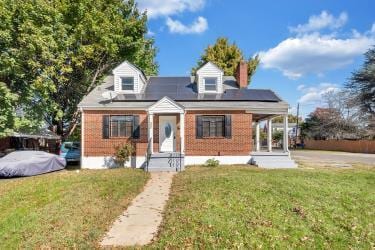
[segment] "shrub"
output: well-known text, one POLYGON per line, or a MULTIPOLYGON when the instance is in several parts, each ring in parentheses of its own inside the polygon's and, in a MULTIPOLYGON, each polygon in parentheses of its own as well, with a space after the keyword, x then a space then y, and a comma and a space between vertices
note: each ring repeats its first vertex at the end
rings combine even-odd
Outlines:
POLYGON ((219 160, 217 160, 213 158, 210 159, 209 159, 205 162, 205 166, 208 167, 218 167, 220 163, 219 160))
POLYGON ((119 145, 115 147, 115 161, 118 166, 123 167, 124 167, 126 162, 129 161, 130 157, 134 152, 135 150, 132 144, 128 143, 120 145, 119 145))

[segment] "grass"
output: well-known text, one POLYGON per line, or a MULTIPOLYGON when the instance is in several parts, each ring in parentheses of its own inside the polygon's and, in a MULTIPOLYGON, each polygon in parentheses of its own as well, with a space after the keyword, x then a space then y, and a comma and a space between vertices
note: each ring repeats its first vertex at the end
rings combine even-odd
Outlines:
POLYGON ((71 248, 97 248, 99 241, 115 218, 121 214, 131 201, 142 189, 149 176, 141 170, 125 169, 114 169, 112 170, 97 170, 65 171, 33 177, 5 180, 0 180, 0 249, 8 249, 71 248))
POLYGON ((157 240, 148 247, 155 248, 213 248, 327 248, 338 249, 357 248, 370 249, 375 247, 375 169, 307 169, 285 170, 265 170, 248 167, 232 166, 215 168, 199 167, 191 167, 176 176, 173 182, 171 198, 168 203, 164 221, 157 240))

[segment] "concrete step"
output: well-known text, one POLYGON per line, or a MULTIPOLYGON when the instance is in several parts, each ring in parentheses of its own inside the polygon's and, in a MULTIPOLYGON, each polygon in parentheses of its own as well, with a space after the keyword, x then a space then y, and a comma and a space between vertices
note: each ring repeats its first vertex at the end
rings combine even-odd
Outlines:
POLYGON ((180 154, 176 152, 171 152, 173 153, 156 153, 151 155, 148 167, 148 171, 153 172, 169 172, 173 171, 184 170, 184 156, 183 154, 180 160, 180 154))
POLYGON ((277 169, 282 168, 297 168, 298 166, 295 162, 291 161, 292 162, 278 162, 280 163, 274 162, 267 162, 257 163, 254 165, 256 165, 261 168, 277 169))
POLYGON ((168 168, 149 168, 148 171, 151 172, 177 172, 176 169, 168 168))
POLYGON ((266 156, 262 155, 263 156, 253 156, 252 159, 252 164, 262 168, 276 169, 281 168, 297 168, 298 166, 295 162, 295 161, 291 159, 289 155, 279 156, 274 156, 270 155, 266 156))

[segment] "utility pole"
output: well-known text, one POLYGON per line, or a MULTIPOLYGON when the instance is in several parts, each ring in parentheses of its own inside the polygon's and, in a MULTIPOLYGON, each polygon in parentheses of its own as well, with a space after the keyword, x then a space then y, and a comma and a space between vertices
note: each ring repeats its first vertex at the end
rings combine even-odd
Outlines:
POLYGON ((299 117, 299 103, 297 103, 297 119, 296 124, 295 139, 295 148, 297 148, 297 141, 298 133, 299 117))

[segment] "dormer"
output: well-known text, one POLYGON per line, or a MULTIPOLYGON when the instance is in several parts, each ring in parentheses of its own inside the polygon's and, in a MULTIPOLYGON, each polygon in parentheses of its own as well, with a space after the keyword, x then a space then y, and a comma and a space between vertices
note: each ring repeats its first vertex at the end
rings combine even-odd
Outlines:
POLYGON ((218 66, 211 62, 208 62, 205 64, 197 70, 196 75, 196 81, 197 85, 198 93, 215 93, 213 94, 222 93, 223 91, 223 72, 218 66))
POLYGON ((142 71, 132 64, 127 61, 125 61, 115 68, 112 72, 114 76, 114 90, 119 93, 130 94, 142 93, 147 81, 142 71))

